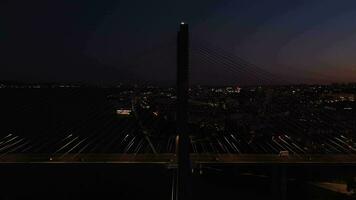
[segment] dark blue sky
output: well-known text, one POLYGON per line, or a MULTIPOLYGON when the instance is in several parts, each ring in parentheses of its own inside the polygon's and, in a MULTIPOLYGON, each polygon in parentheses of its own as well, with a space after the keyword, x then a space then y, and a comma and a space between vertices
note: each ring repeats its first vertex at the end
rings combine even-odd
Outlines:
MULTIPOLYGON (((303 1, 283 0, 193 0, 169 1, 165 0, 93 1, 66 0, 58 1, 20 1, 13 0, 1 3, 1 40, 0 79, 15 80, 91 81, 95 82, 120 80, 166 82, 174 81, 175 63, 174 40, 178 24, 182 20, 189 22, 193 41, 201 40, 244 58, 268 71, 296 82, 311 81, 356 81, 355 51, 356 53, 356 2, 352 0, 307 0, 303 1)), ((229 72, 217 66, 208 66, 195 61, 192 64, 192 78, 194 83, 240 83, 229 72)))

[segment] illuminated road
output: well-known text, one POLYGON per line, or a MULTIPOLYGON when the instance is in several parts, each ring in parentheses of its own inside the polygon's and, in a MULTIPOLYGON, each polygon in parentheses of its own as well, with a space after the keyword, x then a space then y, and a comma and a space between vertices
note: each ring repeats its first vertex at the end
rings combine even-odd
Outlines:
MULTIPOLYGON (((7 154, 0 157, 0 163, 100 163, 143 164, 157 164, 176 165, 176 154, 68 154, 64 155, 34 154, 7 154)), ((281 157, 274 154, 191 154, 190 156, 193 164, 267 164, 323 164, 338 165, 349 164, 356 165, 356 155, 310 155, 281 157)))
POLYGON ((339 183, 325 182, 316 182, 314 183, 309 183, 312 185, 325 189, 330 191, 347 195, 352 195, 353 193, 354 192, 348 191, 347 190, 347 185, 343 183, 339 183))
POLYGON ((167 164, 175 162, 174 158, 174 154, 68 154, 64 155, 34 154, 8 154, 0 158, 0 163, 105 163, 140 164, 167 164))
POLYGON ((206 163, 219 164, 278 164, 282 163, 289 164, 356 164, 356 154, 338 154, 340 155, 334 154, 330 155, 326 154, 322 155, 321 154, 305 155, 298 155, 294 156, 292 155, 285 157, 281 157, 275 154, 214 154, 191 154, 191 158, 193 162, 198 163, 202 163, 202 164, 206 163))

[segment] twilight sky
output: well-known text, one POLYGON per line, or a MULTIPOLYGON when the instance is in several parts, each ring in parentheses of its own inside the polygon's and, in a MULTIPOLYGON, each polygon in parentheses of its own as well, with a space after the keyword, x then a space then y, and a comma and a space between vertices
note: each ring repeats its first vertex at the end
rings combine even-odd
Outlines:
MULTIPOLYGON (((190 24, 192 47, 197 40, 225 50, 231 54, 244 58, 267 71, 296 83, 307 82, 356 81, 356 1, 350 0, 236 0, 121 0, 113 1, 64 0, 58 1, 48 0, 24 1, 9 0, 0 2, 1 23, 0 36, 0 80, 51 81, 90 81, 95 83, 118 81, 146 81, 158 83, 169 83, 174 80, 175 68, 175 37, 179 22, 183 20, 190 24)), ((218 65, 203 64, 192 56, 192 83, 240 83, 242 78, 231 74, 218 65)), ((255 80, 244 77, 244 82, 253 84, 255 80)))

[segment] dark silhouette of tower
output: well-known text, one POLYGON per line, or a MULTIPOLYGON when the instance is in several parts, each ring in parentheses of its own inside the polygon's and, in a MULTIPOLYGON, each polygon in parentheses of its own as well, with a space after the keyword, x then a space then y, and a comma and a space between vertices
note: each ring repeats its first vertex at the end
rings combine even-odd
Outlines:
POLYGON ((190 198, 190 188, 191 167, 189 155, 189 146, 188 123, 188 100, 189 78, 189 36, 188 25, 183 22, 180 25, 180 30, 178 31, 177 44, 177 125, 178 145, 177 149, 178 159, 178 200, 186 200, 190 198))

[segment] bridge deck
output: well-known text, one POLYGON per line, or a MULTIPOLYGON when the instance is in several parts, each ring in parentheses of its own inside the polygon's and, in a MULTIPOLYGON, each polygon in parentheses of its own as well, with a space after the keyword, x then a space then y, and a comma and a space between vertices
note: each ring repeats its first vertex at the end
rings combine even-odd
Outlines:
POLYGON ((214 154, 192 154, 191 157, 193 162, 197 163, 208 164, 269 164, 328 164, 356 164, 356 154, 351 155, 349 154, 345 154, 319 155, 316 154, 312 155, 292 155, 285 157, 281 157, 275 154, 214 154))
MULTIPOLYGON (((176 165, 176 154, 71 154, 61 155, 39 154, 8 154, 0 157, 0 164, 3 163, 111 163, 134 164, 161 164, 176 165)), ((345 154, 339 155, 335 154, 331 155, 291 155, 287 157, 283 157, 273 154, 190 154, 191 160, 193 164, 356 164, 356 154, 345 154)))

